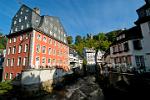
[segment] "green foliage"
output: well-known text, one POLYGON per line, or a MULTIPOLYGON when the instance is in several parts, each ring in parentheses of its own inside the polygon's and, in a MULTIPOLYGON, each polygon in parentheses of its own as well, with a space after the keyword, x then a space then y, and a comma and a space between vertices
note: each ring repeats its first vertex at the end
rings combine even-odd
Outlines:
POLYGON ((123 30, 115 30, 117 31, 112 31, 106 34, 108 41, 114 42, 117 34, 121 32, 123 30))
POLYGON ((93 36, 93 39, 89 37, 91 36, 87 34, 87 37, 83 36, 82 38, 80 35, 77 35, 75 38, 75 44, 70 45, 78 52, 81 57, 83 53, 83 48, 86 47, 90 48, 94 47, 96 51, 97 50, 101 50, 106 51, 114 40, 115 40, 116 35, 120 32, 122 31, 118 30, 117 31, 113 31, 106 34, 104 33, 98 33, 98 34, 93 36))
POLYGON ((75 44, 78 44, 82 42, 82 37, 79 35, 78 34, 75 38, 75 44))
POLYGON ((69 45, 72 44, 73 40, 72 36, 68 36, 67 39, 69 45))
POLYGON ((13 87, 11 83, 11 81, 4 81, 6 82, 1 82, 0 85, 0 95, 8 92, 13 89, 13 87))
POLYGON ((5 49, 6 47, 7 42, 7 38, 5 37, 0 37, 0 49, 5 49))

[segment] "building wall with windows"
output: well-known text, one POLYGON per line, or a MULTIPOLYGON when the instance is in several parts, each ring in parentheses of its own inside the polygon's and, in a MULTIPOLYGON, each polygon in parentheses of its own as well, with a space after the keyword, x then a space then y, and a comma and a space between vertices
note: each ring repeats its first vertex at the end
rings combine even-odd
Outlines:
POLYGON ((28 69, 41 69, 54 67, 57 68, 65 70, 63 71, 68 71, 69 69, 69 48, 67 44, 66 37, 66 33, 58 17, 48 16, 40 16, 40 10, 37 8, 32 9, 26 6, 27 5, 22 5, 19 10, 15 15, 12 20, 11 30, 9 35, 7 35, 8 39, 8 41, 6 49, 6 58, 4 62, 4 75, 3 75, 5 80, 15 78, 22 71, 28 69))
POLYGON ((143 6, 138 9, 137 10, 138 18, 136 22, 134 23, 137 25, 139 25, 142 31, 143 38, 142 43, 144 50, 145 55, 144 58, 147 72, 148 71, 150 71, 150 47, 149 43, 150 37, 150 0, 145 0, 146 4, 143 5, 143 6))
POLYGON ((140 28, 136 26, 136 27, 131 28, 122 32, 116 37, 116 41, 111 45, 110 50, 110 54, 113 67, 118 68, 119 66, 119 68, 123 67, 127 69, 125 70, 129 70, 133 68, 140 69, 142 67, 146 67, 145 62, 145 53, 143 47, 144 49, 143 41, 142 43, 143 39, 142 33, 140 29, 140 28), (118 38, 123 34, 124 34, 124 37, 120 38, 118 38))
POLYGON ((29 54, 29 50, 30 42, 29 44, 30 38, 30 34, 33 32, 26 32, 20 35, 14 36, 10 38, 8 38, 8 40, 6 50, 6 55, 4 65, 5 65, 4 68, 4 79, 11 79, 15 77, 16 75, 17 77, 17 74, 21 73, 22 70, 28 68, 29 68, 28 63, 29 54))

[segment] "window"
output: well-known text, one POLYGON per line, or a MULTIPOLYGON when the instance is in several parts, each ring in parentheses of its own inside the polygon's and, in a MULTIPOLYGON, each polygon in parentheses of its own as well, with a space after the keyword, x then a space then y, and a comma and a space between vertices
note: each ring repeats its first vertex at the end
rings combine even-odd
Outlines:
POLYGON ((8 79, 8 73, 6 73, 5 76, 6 79, 8 79))
POLYGON ((36 52, 38 52, 39 54, 40 50, 40 46, 39 43, 36 47, 36 52))
POLYGON ((12 39, 15 41, 12 42, 16 42, 16 38, 12 39))
POLYGON ((24 52, 28 52, 28 44, 25 44, 24 52))
POLYGON ((141 50, 142 48, 141 41, 139 40, 134 40, 133 43, 134 49, 137 50, 141 50))
POLYGON ((46 42, 46 37, 45 38, 44 36, 43 41, 46 42))
POLYGON ((149 16, 150 16, 150 9, 149 7, 146 11, 146 15, 149 16))
POLYGON ((9 43, 13 42, 12 41, 12 39, 9 39, 9 43))
POLYGON ((19 48, 18 53, 21 53, 22 51, 22 45, 19 45, 19 48))
POLYGON ((23 38, 23 36, 20 36, 20 42, 23 38))
POLYGON ((21 22, 21 18, 19 18, 19 22, 21 22))
POLYGON ((22 14, 22 11, 19 13, 22 14))
POLYGON ((136 64, 138 68, 145 67, 144 56, 135 56, 136 64))
POLYGON ((52 40, 50 38, 49 40, 49 44, 51 44, 52 40))
POLYGON ((42 53, 46 53, 46 47, 44 45, 42 48, 42 53))
POLYGON ((15 54, 16 52, 16 46, 14 46, 13 49, 12 54, 15 54))
POLYGON ((18 58, 17 66, 20 66, 21 64, 21 57, 18 58))
POLYGON ((14 58, 12 58, 11 62, 11 66, 14 66, 14 58))
POLYGON ((124 44, 124 50, 125 52, 129 51, 129 49, 128 42, 127 42, 125 43, 124 44))
POLYGON ((25 20, 27 20, 27 16, 25 16, 25 20))
POLYGON ((50 56, 51 50, 51 48, 48 49, 48 53, 50 56))
POLYGON ((30 35, 26 34, 26 39, 28 39, 28 36, 30 35))
POLYGON ((7 59, 7 63, 6 66, 9 66, 10 64, 10 59, 7 59))
POLYGON ((27 29, 29 26, 28 22, 26 25, 27 29))
POLYGON ((51 61, 50 57, 48 60, 48 63, 52 62, 51 61))
POLYGON ((17 31, 17 28, 15 28, 15 31, 17 31))
POLYGON ((8 55, 9 55, 11 51, 11 47, 9 47, 8 50, 8 55))
POLYGON ((13 73, 10 73, 10 79, 13 79, 13 73))
POLYGON ((26 66, 27 64, 27 58, 26 56, 23 60, 23 66, 26 66))
POLYGON ((40 40, 41 40, 41 36, 42 35, 38 34, 37 39, 40 40))
POLYGON ((46 57, 42 58, 42 63, 45 64, 46 62, 46 58, 44 58, 46 57))
POLYGON ((23 31, 24 26, 22 24, 21 28, 23 31))
POLYGON ((14 21, 14 26, 16 23, 16 21, 14 21))

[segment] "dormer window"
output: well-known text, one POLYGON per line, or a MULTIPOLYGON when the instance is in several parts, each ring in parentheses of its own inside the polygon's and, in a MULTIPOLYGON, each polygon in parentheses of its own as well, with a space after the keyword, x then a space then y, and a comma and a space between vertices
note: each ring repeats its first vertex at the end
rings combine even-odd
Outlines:
POLYGON ((26 25, 27 29, 29 26, 28 22, 26 25))
POLYGON ((27 16, 25 16, 25 20, 27 20, 27 16))
POLYGON ((22 11, 20 13, 22 16, 22 11))
POLYGON ((23 28, 23 24, 21 27, 22 31, 24 27, 23 28))
POLYGON ((38 23, 39 21, 37 18, 36 22, 38 23))
POLYGON ((27 12, 29 12, 28 8, 26 11, 27 12))
POLYGON ((21 22, 21 18, 19 18, 19 22, 21 22))
POLYGON ((14 26, 16 23, 16 21, 14 21, 14 26))
POLYGON ((17 31, 17 28, 15 28, 15 31, 17 31))

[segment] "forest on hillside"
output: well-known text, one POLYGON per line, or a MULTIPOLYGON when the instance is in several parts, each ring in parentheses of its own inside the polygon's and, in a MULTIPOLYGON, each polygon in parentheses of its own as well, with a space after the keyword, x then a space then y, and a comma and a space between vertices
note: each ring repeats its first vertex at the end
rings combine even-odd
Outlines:
POLYGON ((82 56, 83 48, 85 47, 92 48, 92 47, 96 50, 98 49, 104 51, 106 51, 109 47, 115 40, 116 35, 122 31, 123 30, 114 30, 116 31, 112 31, 107 33, 99 33, 93 36, 92 36, 89 34, 86 35, 88 36, 83 36, 83 37, 79 35, 78 34, 75 38, 75 42, 73 42, 73 38, 72 36, 68 36, 67 39, 69 46, 74 49, 78 52, 80 56, 82 56))

